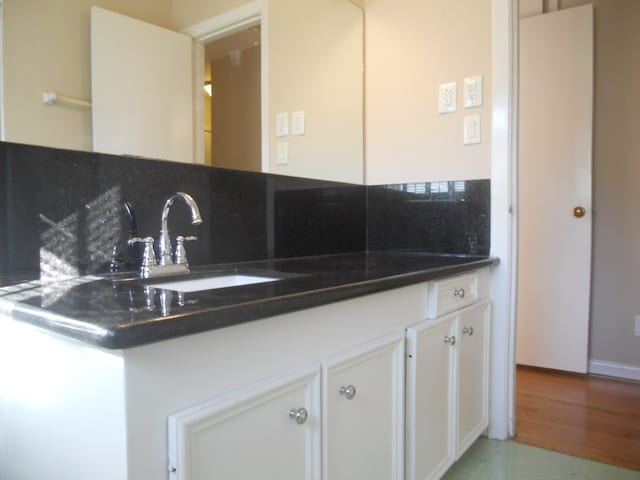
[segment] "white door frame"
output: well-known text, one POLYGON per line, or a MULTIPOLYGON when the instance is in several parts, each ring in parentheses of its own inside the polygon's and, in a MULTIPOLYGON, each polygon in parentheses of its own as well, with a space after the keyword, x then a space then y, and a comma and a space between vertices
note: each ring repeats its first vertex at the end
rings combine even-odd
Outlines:
POLYGON ((518 56, 518 0, 492 0, 492 103, 491 206, 491 255, 500 258, 501 262, 492 275, 492 298, 494 303, 491 348, 491 385, 489 438, 506 439, 515 435, 515 334, 516 322, 515 311, 516 301, 515 297, 517 273, 517 143, 518 56))
POLYGON ((2 0, 0 0, 0 141, 6 141, 5 133, 4 124, 5 126, 4 117, 4 63, 3 59, 4 53, 4 47, 2 39, 3 38, 4 18, 4 6, 2 0))
POLYGON ((194 42, 194 117, 194 150, 196 163, 204 163, 204 137, 202 85, 204 85, 204 44, 229 35, 236 32, 260 25, 261 59, 261 155, 262 173, 269 173, 269 115, 268 108, 269 104, 268 89, 268 41, 267 0, 253 0, 238 7, 190 26, 182 30, 183 33, 193 38, 194 42))

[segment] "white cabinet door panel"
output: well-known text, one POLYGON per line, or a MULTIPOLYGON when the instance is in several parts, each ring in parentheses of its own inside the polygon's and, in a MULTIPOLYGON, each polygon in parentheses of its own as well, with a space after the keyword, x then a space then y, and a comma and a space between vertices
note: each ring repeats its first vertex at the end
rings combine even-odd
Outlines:
POLYGON ((406 471, 408 480, 423 480, 440 478, 452 464, 455 458, 454 422, 455 418, 455 394, 454 390, 456 369, 455 360, 455 326, 456 314, 451 314, 438 320, 426 321, 407 329, 407 358, 406 393, 407 397, 406 452, 406 471))
POLYGON ((488 301, 462 310, 458 320, 458 332, 456 337, 458 341, 458 404, 457 457, 458 459, 488 426, 488 392, 489 370, 489 342, 491 305, 488 301))
POLYGON ((281 480, 320 480, 320 370, 318 365, 306 370, 269 380, 231 393, 173 415, 169 419, 169 448, 171 479, 181 480, 244 479, 271 478, 281 480), (292 409, 303 409, 307 412, 306 422, 300 424, 289 414, 292 409))
POLYGON ((379 480, 402 480, 404 476, 404 335, 395 334, 357 347, 323 361, 323 480, 349 480, 356 479, 379 480))

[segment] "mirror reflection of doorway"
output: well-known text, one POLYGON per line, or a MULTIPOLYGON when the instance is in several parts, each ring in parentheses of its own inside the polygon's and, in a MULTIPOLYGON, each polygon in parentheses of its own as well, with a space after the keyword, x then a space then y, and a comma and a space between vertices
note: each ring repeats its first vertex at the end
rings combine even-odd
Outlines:
POLYGON ((204 76, 205 80, 204 103, 204 142, 205 164, 213 166, 261 172, 261 63, 260 26, 256 26, 218 39, 205 45, 205 57, 204 76))

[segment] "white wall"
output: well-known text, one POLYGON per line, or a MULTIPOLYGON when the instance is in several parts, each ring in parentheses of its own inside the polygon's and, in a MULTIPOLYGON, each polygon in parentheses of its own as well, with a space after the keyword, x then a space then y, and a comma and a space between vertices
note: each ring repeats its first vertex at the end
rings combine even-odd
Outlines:
POLYGON ((90 7, 94 5, 165 27, 171 27, 171 0, 53 0, 44 1, 32 0, 3 0, 3 40, 3 88, 5 140, 9 141, 80 150, 92 150, 91 125, 91 110, 86 108, 49 106, 42 103, 42 91, 55 91, 60 95, 87 100, 91 99, 90 62, 90 7))
POLYGON ((185 28, 228 11, 239 7, 251 0, 171 0, 171 13, 173 26, 175 30, 179 31, 185 28))
POLYGON ((269 171, 273 173, 357 183, 363 183, 363 75, 362 71, 363 45, 363 19, 362 10, 346 0, 299 1, 269 0, 268 21, 269 122, 270 166, 269 171), (296 111, 305 111, 305 135, 299 136, 275 137, 275 117, 278 112, 287 112, 291 123, 291 114, 296 111), (288 144, 288 165, 277 165, 279 141, 288 144))
POLYGON ((640 244, 640 163, 638 157, 640 142, 637 132, 637 113, 640 108, 640 98, 635 88, 640 82, 640 57, 636 48, 640 43, 640 3, 636 0, 594 0, 595 24, 595 66, 593 171, 594 213, 590 359, 594 361, 603 361, 636 368, 630 375, 640 380, 640 336, 634 335, 634 316, 640 313, 640 297, 637 292, 640 281, 640 256, 637 249, 640 244))
POLYGON ((490 178, 491 72, 491 26, 492 12, 490 0, 367 0, 365 14, 365 124, 366 184, 375 184, 418 181, 490 178), (484 75, 484 107, 466 110, 462 108, 462 83, 464 78, 473 75, 484 75), (458 111, 439 116, 437 107, 438 85, 454 81, 458 83, 458 111), (483 132, 481 145, 463 146, 463 116, 480 112, 483 132))
POLYGON ((212 60, 212 83, 215 90, 212 98, 213 109, 210 123, 213 127, 212 132, 212 165, 220 167, 252 171, 261 171, 261 137, 260 46, 242 50, 241 60, 237 65, 233 65, 228 55, 212 60))

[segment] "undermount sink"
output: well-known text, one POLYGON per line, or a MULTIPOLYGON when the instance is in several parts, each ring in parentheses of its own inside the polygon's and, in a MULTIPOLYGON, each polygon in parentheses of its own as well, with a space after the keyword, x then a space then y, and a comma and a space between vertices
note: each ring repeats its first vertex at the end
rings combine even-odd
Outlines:
POLYGON ((232 287, 262 283, 271 282, 281 280, 281 278, 265 277, 237 274, 224 275, 211 277, 176 281, 161 283, 155 283, 151 286, 155 288, 161 288, 181 292, 194 292, 232 287))

